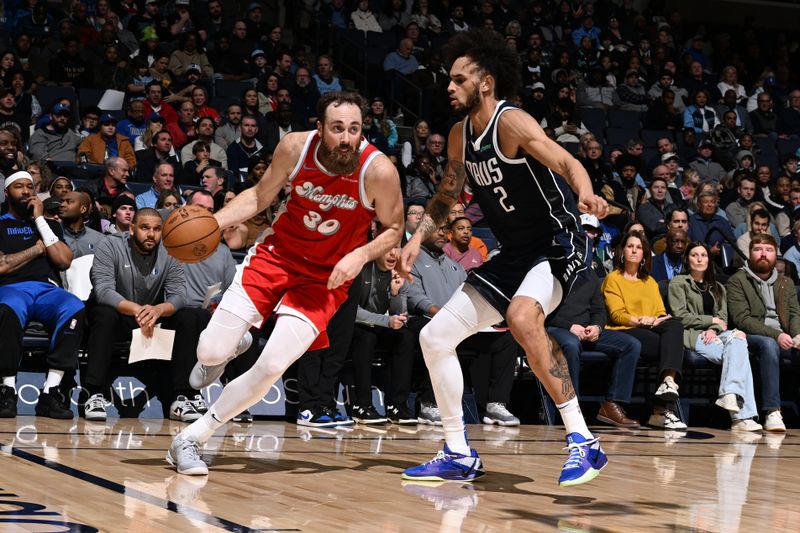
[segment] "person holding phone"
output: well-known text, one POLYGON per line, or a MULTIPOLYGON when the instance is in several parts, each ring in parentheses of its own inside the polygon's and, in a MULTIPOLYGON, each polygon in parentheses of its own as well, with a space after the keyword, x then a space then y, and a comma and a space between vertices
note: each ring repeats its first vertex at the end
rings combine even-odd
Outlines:
POLYGON ((641 358, 658 358, 661 383, 655 393, 656 404, 647 425, 674 430, 684 430, 688 427, 676 415, 674 405, 679 397, 677 379, 683 363, 683 331, 682 322, 667 313, 656 280, 650 275, 651 265, 651 253, 648 241, 643 232, 626 233, 617 246, 614 257, 614 269, 605 279, 602 286, 607 312, 607 329, 621 331, 638 339, 642 344, 641 358))

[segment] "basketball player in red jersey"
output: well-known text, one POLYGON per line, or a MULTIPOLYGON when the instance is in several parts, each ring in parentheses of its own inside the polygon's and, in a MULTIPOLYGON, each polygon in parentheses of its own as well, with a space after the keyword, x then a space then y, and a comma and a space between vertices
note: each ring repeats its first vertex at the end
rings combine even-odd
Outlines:
POLYGON ((362 110, 365 102, 357 93, 336 93, 325 94, 318 103, 318 130, 287 134, 278 145, 270 167, 256 186, 241 193, 215 215, 221 228, 237 224, 263 211, 288 182, 292 188, 286 203, 280 208, 271 228, 251 249, 201 337, 197 349, 198 364, 191 375, 192 386, 200 388, 215 380, 235 353, 240 340, 251 326, 257 326, 272 313, 277 314, 276 326, 257 362, 251 369, 228 384, 206 414, 183 430, 173 441, 166 458, 181 474, 206 475, 209 469, 200 456, 199 447, 223 424, 261 399, 286 369, 307 350, 327 347, 326 327, 330 318, 346 298, 350 283, 366 263, 383 255, 400 240, 403 229, 403 206, 397 170, 392 162, 362 137, 362 110), (385 230, 376 239, 366 242, 369 225, 376 215, 385 230))

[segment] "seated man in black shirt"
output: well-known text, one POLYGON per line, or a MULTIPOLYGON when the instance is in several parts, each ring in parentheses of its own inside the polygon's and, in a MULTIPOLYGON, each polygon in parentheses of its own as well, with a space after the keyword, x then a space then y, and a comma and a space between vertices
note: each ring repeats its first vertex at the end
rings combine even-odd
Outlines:
POLYGON ((0 217, 0 375, 0 418, 14 418, 17 412, 16 375, 22 356, 22 340, 24 327, 31 320, 41 321, 52 336, 47 360, 49 371, 36 408, 37 415, 70 420, 74 416, 69 408, 69 399, 58 389, 65 371, 76 368, 78 348, 83 333, 84 307, 80 300, 57 285, 59 271, 69 268, 73 256, 72 251, 64 242, 60 225, 43 217, 43 204, 34 192, 32 176, 23 170, 6 177, 4 184, 10 212, 0 217))

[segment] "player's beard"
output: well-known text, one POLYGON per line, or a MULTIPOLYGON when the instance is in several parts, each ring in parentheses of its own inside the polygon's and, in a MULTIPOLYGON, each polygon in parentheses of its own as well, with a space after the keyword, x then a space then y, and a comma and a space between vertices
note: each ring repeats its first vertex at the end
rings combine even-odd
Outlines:
POLYGON ((478 109, 480 105, 480 92, 478 86, 476 85, 472 93, 469 97, 465 105, 467 112, 472 112, 478 109))
POLYGON ((480 105, 480 93, 479 89, 477 85, 475 85, 472 93, 467 97, 467 101, 462 105, 460 104, 456 106, 456 111, 462 111, 460 112, 470 113, 478 109, 480 105))
POLYGON ((345 176, 352 174, 358 168, 359 162, 359 156, 355 149, 350 145, 344 144, 338 144, 334 150, 329 149, 323 141, 319 146, 319 160, 328 171, 336 175, 345 176), (339 148, 348 148, 347 153, 342 153, 339 148))

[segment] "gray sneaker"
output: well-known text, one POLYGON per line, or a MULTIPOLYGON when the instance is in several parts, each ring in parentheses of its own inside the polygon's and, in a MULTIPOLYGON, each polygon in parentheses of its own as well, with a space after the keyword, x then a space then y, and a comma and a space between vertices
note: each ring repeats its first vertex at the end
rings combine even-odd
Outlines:
POLYGON ((418 415, 418 423, 423 424, 437 426, 441 426, 442 424, 439 408, 434 404, 428 404, 422 403, 418 415))
POLYGON ((176 466, 178 474, 193 475, 208 475, 208 468, 205 462, 201 458, 198 445, 196 441, 184 438, 178 433, 167 452, 166 459, 171 465, 176 466))
POLYGON ((504 403, 495 402, 491 402, 487 404, 485 415, 483 418, 483 424, 496 424, 500 426, 516 426, 520 425, 520 421, 518 418, 508 411, 504 403))
POLYGON ((191 387, 198 390, 206 387, 220 377, 223 373, 226 366, 229 361, 248 350, 252 344, 253 340, 252 335, 248 330, 240 340, 234 355, 229 360, 217 365, 207 366, 198 362, 196 363, 189 376, 189 382, 191 387))

